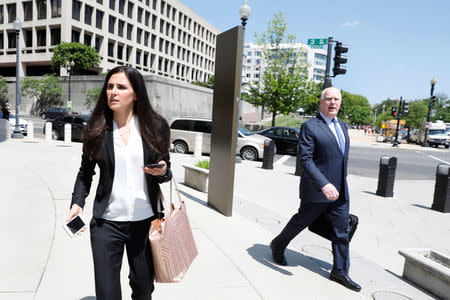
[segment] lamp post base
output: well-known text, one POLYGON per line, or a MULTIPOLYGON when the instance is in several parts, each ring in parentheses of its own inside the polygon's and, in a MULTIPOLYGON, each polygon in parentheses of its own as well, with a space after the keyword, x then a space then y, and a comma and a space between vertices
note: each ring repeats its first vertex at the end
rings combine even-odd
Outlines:
POLYGON ((423 147, 429 147, 429 144, 426 142, 425 142, 420 145, 423 147))
POLYGON ((14 132, 11 134, 11 138, 17 138, 21 139, 19 138, 24 138, 24 135, 23 134, 19 132, 17 133, 18 132, 14 132))

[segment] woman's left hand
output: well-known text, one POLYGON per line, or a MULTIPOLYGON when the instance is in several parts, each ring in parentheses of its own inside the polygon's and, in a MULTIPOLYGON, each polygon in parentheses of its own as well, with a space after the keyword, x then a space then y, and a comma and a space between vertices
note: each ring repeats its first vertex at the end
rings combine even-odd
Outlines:
POLYGON ((148 174, 155 176, 160 176, 165 174, 167 170, 167 165, 165 161, 162 160, 157 163, 162 164, 164 164, 164 166, 160 167, 156 167, 152 168, 148 167, 142 167, 143 171, 147 173, 148 174))

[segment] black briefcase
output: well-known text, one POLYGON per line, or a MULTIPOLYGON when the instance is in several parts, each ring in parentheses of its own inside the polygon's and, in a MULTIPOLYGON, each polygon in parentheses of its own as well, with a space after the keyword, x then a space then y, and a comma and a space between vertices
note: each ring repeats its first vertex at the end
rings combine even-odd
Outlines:
MULTIPOLYGON (((315 233, 320 236, 324 237, 326 239, 330 240, 333 235, 333 231, 332 226, 330 222, 323 213, 307 228, 312 232, 315 233)), ((350 214, 349 215, 350 228, 349 237, 349 242, 350 242, 355 232, 358 225, 359 220, 357 216, 350 214)))

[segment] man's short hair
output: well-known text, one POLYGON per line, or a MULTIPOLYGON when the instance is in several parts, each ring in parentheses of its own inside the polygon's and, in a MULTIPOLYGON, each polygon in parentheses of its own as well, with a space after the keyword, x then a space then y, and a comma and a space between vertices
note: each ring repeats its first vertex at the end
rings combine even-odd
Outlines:
POLYGON ((342 96, 340 90, 334 87, 327 87, 329 88, 325 88, 322 92, 320 99, 320 100, 324 100, 326 91, 330 89, 335 89, 339 92, 339 96, 340 94, 342 98, 342 96))

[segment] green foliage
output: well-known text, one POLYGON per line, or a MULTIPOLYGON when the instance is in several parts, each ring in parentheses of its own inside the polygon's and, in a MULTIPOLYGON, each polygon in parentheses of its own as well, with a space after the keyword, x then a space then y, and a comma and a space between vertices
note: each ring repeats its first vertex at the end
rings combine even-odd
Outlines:
POLYGON ((369 125, 373 124, 372 110, 368 101, 367 98, 360 95, 353 94, 343 91, 342 92, 342 102, 338 117, 345 122, 350 124, 369 125))
POLYGON ((192 82, 190 83, 198 86, 201 86, 207 88, 214 89, 214 80, 215 80, 214 76, 211 76, 207 82, 203 82, 199 81, 192 82))
POLYGON ((59 106, 63 103, 61 99, 62 91, 62 87, 61 83, 60 78, 53 75, 48 75, 40 79, 35 79, 30 77, 26 77, 21 83, 21 93, 37 100, 32 107, 32 113, 39 113, 51 107, 55 106, 59 106))
POLYGON ((406 123, 405 127, 412 128, 410 127, 417 128, 421 128, 426 118, 427 112, 427 107, 428 103, 421 100, 419 100, 415 101, 409 102, 409 112, 408 114, 401 117, 401 119, 405 119, 406 123))
POLYGON ((296 118, 288 115, 280 115, 282 116, 277 116, 275 120, 275 125, 271 125, 272 123, 272 121, 267 122, 263 125, 268 126, 281 126, 292 127, 296 127, 300 128, 301 126, 305 121, 306 120, 296 118))
POLYGON ((91 47, 77 42, 67 43, 63 42, 54 48, 52 59, 52 66, 55 68, 64 67, 66 62, 72 61, 75 63, 74 68, 75 70, 86 69, 90 69, 98 66, 100 62, 98 53, 91 47))
POLYGON ((98 99, 102 89, 100 88, 92 88, 94 89, 87 90, 85 93, 86 96, 84 105, 88 108, 90 108, 95 105, 98 99))
POLYGON ((316 94, 316 85, 308 80, 306 61, 306 50, 295 50, 295 35, 286 33, 287 25, 282 13, 277 13, 269 23, 267 30, 261 35, 256 35, 258 45, 262 46, 262 53, 267 66, 262 75, 259 82, 252 82, 247 90, 242 93, 242 99, 254 105, 260 106, 264 105, 266 109, 273 114, 272 125, 275 125, 275 118, 278 112, 285 115, 293 113, 303 104, 313 102, 316 94), (281 47, 283 43, 290 45, 286 47, 281 47))
POLYGON ((210 170, 209 169, 209 161, 207 160, 202 160, 198 162, 197 162, 196 166, 202 168, 210 170))
POLYGON ((381 128, 383 120, 384 121, 385 121, 393 119, 393 118, 390 114, 390 110, 389 112, 385 112, 378 115, 377 116, 376 121, 375 123, 376 127, 381 128))
POLYGON ((8 87, 5 79, 0 74, 0 108, 2 108, 8 101, 7 95, 8 93, 8 87))

